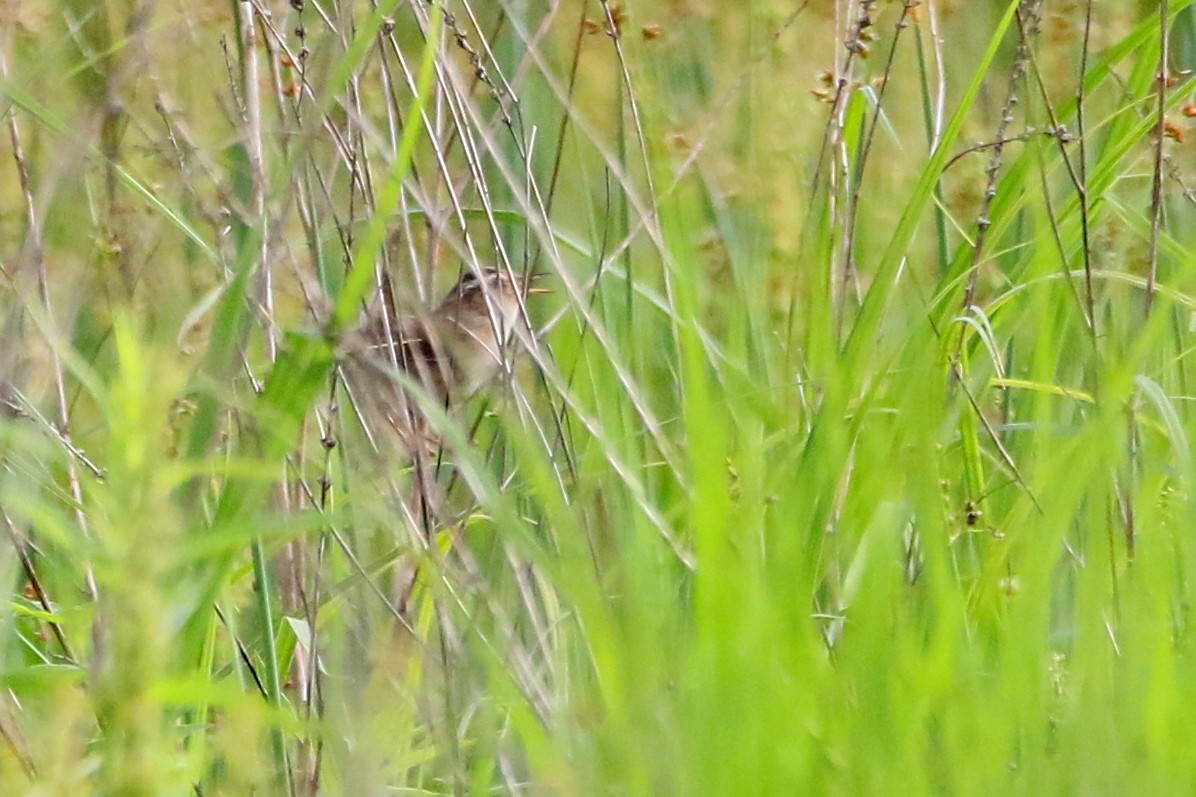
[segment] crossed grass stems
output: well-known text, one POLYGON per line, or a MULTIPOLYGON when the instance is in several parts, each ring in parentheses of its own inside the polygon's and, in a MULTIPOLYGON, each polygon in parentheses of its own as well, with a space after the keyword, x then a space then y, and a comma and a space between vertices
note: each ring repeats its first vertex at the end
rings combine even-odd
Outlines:
MULTIPOLYGON (((294 118, 299 129, 310 135, 310 141, 295 148, 310 151, 315 147, 313 130, 326 129, 342 159, 337 167, 350 175, 350 218, 359 199, 379 218, 399 219, 399 240, 410 249, 407 254, 418 292, 426 294, 426 280, 421 287, 419 276, 424 259, 414 251, 415 242, 422 239, 412 228, 412 220, 421 217, 432 221, 432 239, 440 239, 441 231, 456 223, 456 234, 444 237, 464 262, 485 265, 496 261, 515 271, 546 260, 559 283, 564 304, 527 342, 528 357, 533 364, 539 391, 551 401, 551 409, 546 418, 518 380, 509 380, 504 389, 521 423, 543 444, 556 479, 567 486, 577 481, 576 455, 566 429, 580 427, 601 444, 601 450, 611 468, 628 481, 632 498, 683 564, 693 566, 692 555, 648 496, 650 492, 632 466, 619 457, 617 445, 605 434, 601 421, 590 415, 571 389, 577 372, 559 373, 544 335, 567 318, 577 322, 579 336, 593 341, 608 361, 621 388, 626 391, 637 420, 659 454, 662 465, 685 490, 694 489, 677 444, 666 431, 673 418, 659 419, 629 364, 629 356, 596 311, 596 284, 605 279, 620 280, 666 317, 675 337, 696 323, 693 317, 680 309, 672 275, 676 267, 657 211, 694 168, 717 123, 714 119, 693 144, 668 187, 657 188, 631 70, 618 33, 611 38, 621 76, 621 85, 632 122, 630 132, 636 151, 632 159, 603 148, 600 135, 588 128, 583 117, 565 113, 559 128, 552 175, 545 187, 532 178, 531 158, 544 133, 525 129, 514 91, 500 68, 491 60, 485 69, 489 48, 485 36, 479 37, 482 53, 474 46, 455 18, 446 17, 441 20, 474 70, 469 79, 453 68, 438 69, 435 86, 453 127, 446 137, 432 125, 426 125, 437 185, 421 192, 419 184, 424 178, 415 171, 396 196, 397 207, 387 208, 375 203, 370 188, 386 183, 382 175, 372 174, 362 135, 341 137, 333 126, 319 127, 323 112, 332 101, 320 98, 301 70, 300 89, 290 106, 281 101, 287 91, 275 91, 280 117, 294 118), (608 182, 634 215, 634 222, 616 233, 617 239, 607 248, 610 227, 604 229, 602 249, 597 252, 582 252, 583 257, 597 264, 592 278, 577 281, 561 249, 562 239, 550 221, 565 149, 560 144, 569 125, 586 133, 602 156, 608 182), (515 263, 506 243, 509 233, 502 227, 514 217, 486 203, 492 192, 486 187, 488 174, 495 170, 516 207, 514 214, 525 231, 522 263, 515 263), (662 294, 646 288, 625 268, 632 245, 645 240, 650 244, 654 255, 664 261, 662 294), (493 250, 477 247, 468 221, 479 217, 485 220, 493 250), (473 81, 480 81, 488 87, 491 109, 485 112, 471 98, 473 81), (467 177, 451 179, 450 161, 455 150, 464 160, 467 177), (436 191, 445 191, 452 207, 449 221, 437 210, 436 191), (473 189, 484 204, 480 210, 471 209, 466 196, 473 189)), ((352 224, 341 221, 329 188, 336 175, 323 173, 320 168, 302 169, 303 180, 285 174, 281 179, 298 183, 297 202, 270 219, 269 198, 277 194, 269 188, 262 128, 262 97, 256 92, 258 69, 256 48, 243 48, 241 81, 233 80, 230 91, 239 110, 234 116, 241 119, 254 177, 251 201, 241 210, 250 228, 260 219, 261 269, 258 285, 265 292, 259 303, 271 360, 279 354, 274 331, 279 328, 274 297, 277 264, 287 259, 283 252, 286 246, 281 237, 286 215, 297 214, 312 240, 316 240, 317 195, 322 194, 336 223, 345 257, 352 261, 359 250, 352 224), (313 176, 318 188, 309 184, 313 176)), ((854 279, 852 258, 854 226, 863 169, 881 114, 875 114, 868 129, 865 146, 856 164, 856 179, 837 171, 837 158, 823 157, 813 183, 825 180, 832 186, 853 185, 847 201, 838 206, 834 216, 843 233, 833 259, 839 272, 839 329, 843 329, 853 283, 856 303, 865 301, 854 279)), ((1030 73, 1038 80, 1038 66, 1032 62, 1033 49, 1026 44, 1034 33, 1033 19, 1038 4, 1024 2, 1017 12, 1016 23, 1021 43, 1006 98, 1001 125, 990 147, 992 158, 988 171, 990 189, 995 185, 1002 166, 1002 147, 1014 138, 1003 135, 1020 90, 1018 84, 1030 73)), ((317 407, 316 418, 326 450, 321 474, 315 486, 297 474, 295 484, 306 502, 322 510, 328 509, 333 479, 332 453, 336 443, 336 421, 317 407)), ((389 492, 397 505, 402 507, 408 527, 419 531, 412 535, 413 546, 428 548, 434 528, 452 528, 478 507, 473 500, 466 500, 452 519, 442 518, 434 522, 425 511, 412 511, 403 486, 391 480, 389 492)), ((1153 295, 1160 241, 1164 116, 1168 101, 1165 79, 1158 94, 1155 183, 1152 188, 1152 244, 1148 296, 1153 295)), ((512 623, 506 622, 504 643, 510 646, 516 674, 541 716, 548 717, 551 702, 512 623)), ((477 459, 489 459, 495 452, 495 439, 476 448, 480 458, 461 445, 474 439, 483 422, 484 407, 479 407, 463 433, 454 436, 458 449, 453 468, 448 472, 449 492, 463 476, 475 488, 481 482, 470 478, 470 468, 478 468, 477 459)), ((243 4, 243 34, 253 42, 255 21, 267 29, 266 41, 272 80, 277 87, 283 83, 274 55, 282 52, 296 64, 306 63, 301 50, 290 53, 285 36, 280 36, 251 4, 243 4)), ((453 544, 454 560, 439 558, 440 577, 458 584, 485 583, 481 570, 465 546, 453 544), (460 576, 452 578, 447 569, 460 566, 460 576)), ((574 71, 567 86, 558 84, 540 53, 536 37, 527 39, 528 60, 540 71, 563 108, 572 109, 574 71)), ((72 491, 81 477, 77 470, 88 462, 74 450, 69 436, 70 420, 69 402, 59 401, 59 419, 49 427, 57 429, 59 442, 67 449, 72 491)), ((1080 211, 1084 224, 1084 291, 1075 295, 1095 333, 1096 315, 1093 309, 1093 279, 1087 234, 1087 205, 1081 202, 1080 211)), ((1010 453, 1003 447, 1001 437, 987 422, 975 399, 969 392, 968 401, 984 428, 985 435, 1015 481, 1028 490, 1010 453)), ((823 153, 836 153, 841 147, 846 105, 842 93, 832 100, 823 153)), ((1078 137, 1081 152, 1074 168, 1067 154, 1065 135, 1056 136, 1071 179, 1081 196, 1087 187, 1083 153, 1084 140, 1083 105, 1081 94, 1078 137)), ((383 25, 383 38, 402 74, 401 81, 412 94, 419 94, 419 70, 407 63, 392 30, 387 33, 383 25)), ((540 615, 535 596, 542 583, 533 583, 523 568, 512 567, 525 603, 519 609, 534 619, 540 615)), ((978 216, 977 228, 983 233, 976 238, 965 308, 971 305, 978 263, 982 259, 988 212, 987 204, 978 216)), ((904 34, 906 15, 915 4, 907 2, 895 31, 877 104, 882 104, 896 49, 904 34)), ((406 597, 395 606, 385 599, 386 590, 374 584, 368 567, 359 565, 361 575, 400 621, 406 622, 406 597)), ((316 566, 316 588, 309 594, 314 600, 283 608, 305 611, 314 630, 322 591, 316 566)), ((715 369, 725 365, 719 344, 699 327, 697 331, 715 369)), ((360 115, 360 104, 355 97, 344 105, 359 131, 371 130, 367 117, 360 115)), ((852 37, 848 41, 860 42, 862 33, 873 24, 869 11, 871 4, 864 3, 852 37)), ((416 4, 412 6, 425 28, 431 30, 438 10, 416 4)), ((319 668, 308 666, 308 688, 302 690, 310 712, 319 668)), ((351 559, 352 546, 338 528, 329 528, 329 535, 351 559)), ((393 272, 392 250, 379 247, 378 268, 393 272)), ((479 589, 476 595, 489 603, 495 617, 509 617, 509 612, 479 589)), ((59 396, 67 395, 65 372, 60 363, 54 363, 59 396)), ((610 32, 617 28, 614 10, 604 2, 600 4, 610 32)), ((737 82, 715 107, 726 108, 736 97, 742 82, 737 82)), ((402 113, 389 117, 391 140, 402 140, 403 133, 396 120, 402 113)), ((841 74, 847 75, 858 50, 848 46, 841 74)), ((164 114, 173 140, 182 139, 183 131, 164 114)), ((801 12, 799 8, 778 29, 774 34, 781 37, 801 12)), ((246 373, 254 373, 244 349, 237 354, 246 373)), ((393 80, 390 61, 380 61, 387 81, 393 80)), ((44 292, 40 302, 48 315, 52 311, 48 292, 44 292)), ((329 387, 330 405, 336 404, 337 388, 334 383, 329 387)), ((515 472, 503 474, 500 486, 515 480, 515 472)), ((412 105, 420 116, 427 112, 428 103, 412 105)), ((942 135, 943 119, 934 121, 935 136, 942 135)), ((10 120, 13 139, 19 142, 15 120, 10 120)), ((440 479, 441 455, 437 453, 435 474, 440 479)), ((319 656, 315 644, 308 655, 312 662, 319 656)), ((608 216, 616 215, 608 192, 608 216)), ((297 571, 291 577, 301 583, 305 572, 297 571)), ((30 229, 36 231, 36 217, 30 212, 30 229)), ((968 384, 961 377, 958 389, 969 391, 968 384)), ((441 640, 457 637, 457 633, 441 633, 441 640)), ((451 623, 448 617, 438 613, 438 622, 451 623)), ((25 172, 17 145, 19 171, 25 172)), ((32 199, 28 183, 23 179, 24 191, 32 199)), ((324 556, 324 546, 321 542, 317 562, 324 556)), ((305 557, 295 556, 290 560, 300 564, 305 557)), ((792 329, 794 306, 790 311, 789 325, 792 329)), ((986 204, 995 194, 986 191, 986 204)), ((829 616, 835 616, 834 607, 827 607, 829 616)), ((1063 128, 1055 123, 1050 130, 1059 131, 1063 128)), ((295 466, 294 473, 301 474, 304 468, 295 466)), ((471 17, 474 32, 478 22, 471 17)), ((425 507, 429 495, 422 495, 425 507)), ((829 632, 828 643, 836 636, 829 632)), ((42 284, 49 284, 43 273, 42 284)), ((76 503, 82 505, 81 492, 76 503)))

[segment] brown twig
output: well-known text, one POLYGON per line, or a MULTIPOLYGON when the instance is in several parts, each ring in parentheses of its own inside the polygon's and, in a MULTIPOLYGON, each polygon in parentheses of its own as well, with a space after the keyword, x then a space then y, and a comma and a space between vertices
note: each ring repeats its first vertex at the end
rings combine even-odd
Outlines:
POLYGON ((1159 68, 1156 78, 1157 91, 1156 122, 1154 133, 1154 161, 1152 173, 1151 200, 1151 229, 1149 251, 1149 262, 1144 312, 1149 317, 1157 288, 1160 240, 1162 230, 1164 143, 1166 139, 1166 122, 1167 92, 1170 80, 1169 67, 1170 55, 1169 40, 1169 0, 1159 0, 1159 29, 1160 45, 1159 68))

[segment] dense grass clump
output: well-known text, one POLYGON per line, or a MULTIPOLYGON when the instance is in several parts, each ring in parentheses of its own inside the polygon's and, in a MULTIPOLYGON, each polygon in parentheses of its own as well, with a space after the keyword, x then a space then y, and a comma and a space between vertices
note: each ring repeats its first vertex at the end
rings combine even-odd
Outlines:
POLYGON ((1192 441, 1196 434, 1196 162, 1192 154, 1196 12, 1190 1, 1018 0, 482 3, 454 0, 179 3, 43 1, 0 4, 0 293, 4 322, 0 356, 0 567, 10 596, 0 617, 0 794, 402 795, 1185 794, 1196 788, 1196 753, 1186 736, 1196 705, 1196 517, 1192 441), (439 402, 400 368, 362 367, 363 323, 423 315, 467 269, 539 274, 527 319, 495 381, 468 399, 439 402), (405 395, 429 431, 427 451, 399 439, 384 416, 393 396, 405 395))

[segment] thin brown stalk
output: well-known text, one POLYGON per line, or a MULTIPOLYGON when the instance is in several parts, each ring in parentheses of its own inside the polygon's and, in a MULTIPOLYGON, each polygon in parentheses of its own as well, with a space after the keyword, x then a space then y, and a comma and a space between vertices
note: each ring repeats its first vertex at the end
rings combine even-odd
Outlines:
MULTIPOLYGON (((1020 22, 1018 42, 1000 121, 993 139, 992 153, 986 171, 986 186, 976 223, 977 231, 972 249, 968 280, 962 304, 965 309, 974 303, 979 276, 979 270, 984 257, 984 248, 991 223, 989 216, 992 203, 996 196, 999 176, 1003 163, 1004 142, 1008 138, 1007 131, 1014 120, 1014 108, 1020 101, 1019 94, 1020 86, 1028 69, 1032 35, 1035 31, 1038 17, 1039 0, 1022 0, 1018 13, 1020 22)), ((960 344, 963 339, 961 330, 960 344)))
POLYGON ((1085 104, 1085 85, 1090 46, 1093 11, 1093 0, 1088 0, 1086 5, 1079 74, 1077 83, 1076 108, 1076 116, 1079 154, 1077 167, 1072 177, 1080 202, 1080 217, 1081 221, 1085 280, 1085 297, 1090 328, 1094 342, 1098 337, 1095 308, 1095 294, 1093 282, 1092 251, 1090 237, 1089 200, 1087 190, 1087 146, 1085 104))
MULTIPOLYGON (((29 178, 29 171, 15 113, 11 113, 9 120, 9 130, 15 164, 26 210, 27 237, 26 250, 35 265, 39 295, 46 322, 53 325, 54 314, 49 286, 50 280, 45 259, 41 220, 37 213, 29 178)), ((65 372, 56 345, 50 345, 50 367, 57 406, 56 435, 69 451, 77 450, 70 433, 70 411, 68 402, 65 372)), ((91 538, 90 525, 84 507, 84 496, 79 471, 74 457, 69 457, 66 464, 68 484, 74 507, 73 511, 81 533, 86 538, 91 538)), ((98 600, 99 590, 90 562, 85 568, 85 581, 87 594, 92 601, 98 600)), ((101 659, 103 634, 101 624, 98 619, 93 628, 96 655, 93 660, 98 663, 101 659)), ((9 79, 7 59, 4 50, 0 48, 0 76, 5 82, 9 79)))
POLYGON ((27 742, 23 737, 11 707, 16 701, 15 696, 9 693, 0 698, 0 737, 19 764, 22 772, 32 785, 38 774, 35 763, 27 742))
MULTIPOLYGON (((884 68, 881 75, 872 117, 855 161, 853 170, 850 176, 851 194, 844 221, 845 229, 841 276, 843 282, 841 292, 846 293, 847 283, 854 272, 854 259, 856 227, 867 162, 884 108, 884 100, 894 65, 901 34, 909 25, 910 17, 921 0, 905 0, 900 13, 888 51, 884 68)), ((866 28, 857 28, 857 42, 860 35, 866 28)), ((862 26, 864 22, 863 16, 858 24, 862 26)))
MULTIPOLYGON (((48 615, 53 615, 55 611, 38 575, 29 552, 29 546, 26 535, 16 527, 7 511, 0 509, 9 537, 17 554, 27 582, 41 608, 48 615)), ((50 618, 47 623, 66 660, 73 664, 79 663, 67 641, 60 623, 50 618)))
POLYGON ((1156 78, 1157 90, 1156 123, 1154 131, 1154 159, 1151 192, 1151 228, 1149 254, 1149 262, 1144 312, 1148 317, 1152 309, 1157 286, 1160 242, 1163 210, 1164 148, 1167 132, 1166 122, 1167 94, 1170 80, 1169 67, 1170 57, 1169 38, 1169 0, 1159 0, 1159 44, 1160 48, 1159 67, 1156 78))

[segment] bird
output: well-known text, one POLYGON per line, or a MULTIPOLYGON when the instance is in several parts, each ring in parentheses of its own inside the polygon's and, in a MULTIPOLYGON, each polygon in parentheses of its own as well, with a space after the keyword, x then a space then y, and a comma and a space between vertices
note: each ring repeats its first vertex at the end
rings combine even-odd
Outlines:
MULTIPOLYGON (((347 346, 346 375, 354 390, 358 409, 367 423, 381 419, 396 435, 407 455, 426 453, 438 447, 438 439, 429 433, 427 422, 405 383, 413 382, 446 411, 461 404, 495 378, 503 368, 505 352, 521 325, 526 329, 524 296, 546 290, 527 286, 523 277, 504 268, 465 268, 460 278, 434 309, 402 318, 393 312, 393 299, 383 299, 384 312, 373 312, 347 346), (401 372, 407 379, 395 379, 401 372)), ((389 281, 383 280, 384 295, 389 291, 389 281)))

